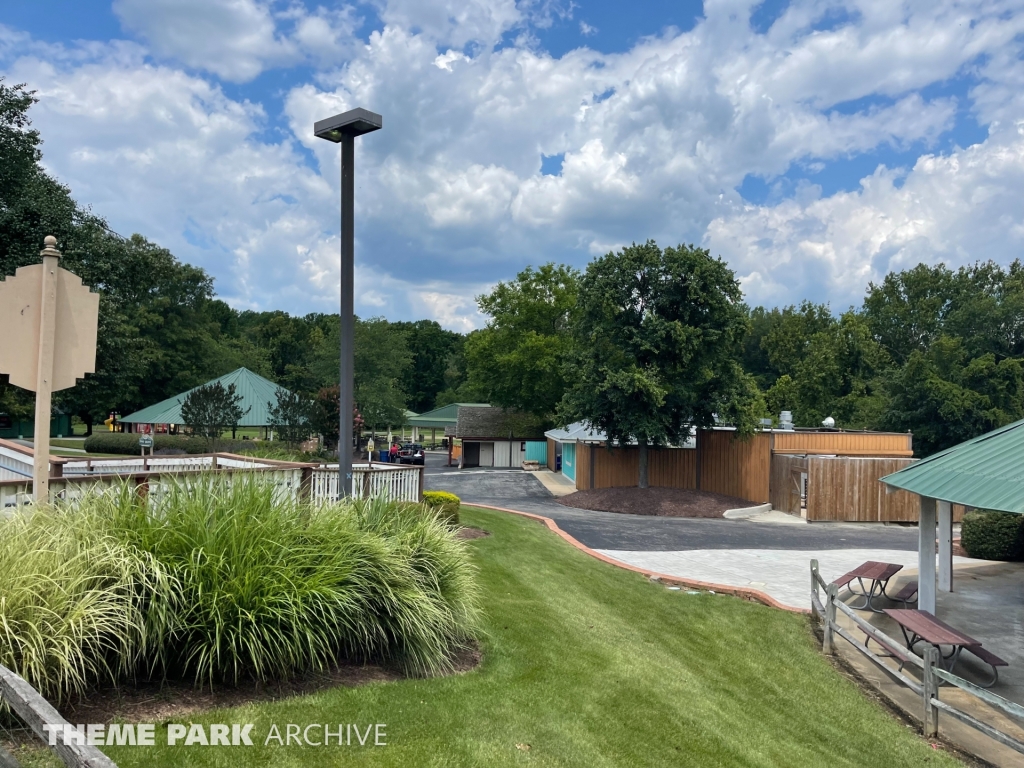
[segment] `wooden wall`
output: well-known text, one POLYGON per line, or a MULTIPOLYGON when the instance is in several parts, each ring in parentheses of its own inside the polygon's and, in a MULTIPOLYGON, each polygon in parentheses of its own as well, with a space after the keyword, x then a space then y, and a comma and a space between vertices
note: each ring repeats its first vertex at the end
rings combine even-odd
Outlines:
POLYGON ((756 434, 745 440, 736 439, 730 431, 701 431, 698 435, 698 446, 700 470, 699 489, 740 498, 758 503, 769 502, 770 466, 770 435, 765 433, 756 434))
POLYGON ((912 445, 912 435, 908 433, 842 432, 776 432, 772 433, 773 454, 821 454, 845 456, 874 456, 909 457, 913 456, 912 445))
POLYGON ((556 458, 555 441, 549 438, 547 440, 547 468, 551 471, 556 471, 556 458))
MULTIPOLYGON (((809 457, 807 520, 891 522, 915 522, 919 519, 920 497, 906 491, 886 492, 886 487, 878 479, 913 463, 912 459, 899 458, 809 457)), ((964 509, 956 504, 953 511, 955 521, 962 520, 964 509)))
MULTIPOLYGON (((731 432, 717 431, 701 432, 698 438, 700 449, 670 448, 650 448, 649 453, 649 480, 650 486, 697 489, 697 455, 700 450, 701 489, 763 503, 768 501, 770 460, 768 434, 758 434, 746 441, 735 440, 731 432)), ((609 449, 602 444, 593 446, 594 467, 592 487, 599 488, 636 486, 638 482, 638 449, 634 446, 609 449)), ((590 488, 590 446, 578 444, 576 486, 580 490, 590 488)))
POLYGON ((773 509, 780 510, 797 516, 801 515, 801 495, 800 482, 801 474, 808 472, 808 458, 800 456, 773 455, 771 459, 770 473, 770 499, 773 509))

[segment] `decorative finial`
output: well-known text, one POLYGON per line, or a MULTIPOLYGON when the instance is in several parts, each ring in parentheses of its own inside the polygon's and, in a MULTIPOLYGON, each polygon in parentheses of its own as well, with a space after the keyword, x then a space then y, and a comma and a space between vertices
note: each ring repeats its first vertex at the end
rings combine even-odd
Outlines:
POLYGON ((44 242, 45 246, 39 255, 44 256, 51 256, 59 258, 61 255, 56 246, 57 239, 51 235, 45 237, 44 242))

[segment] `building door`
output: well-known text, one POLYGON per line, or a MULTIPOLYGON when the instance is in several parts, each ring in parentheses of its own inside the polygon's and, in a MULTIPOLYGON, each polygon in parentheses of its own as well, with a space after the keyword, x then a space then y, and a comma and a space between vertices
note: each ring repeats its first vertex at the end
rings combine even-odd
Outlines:
POLYGON ((576 447, 576 443, 566 443, 562 445, 562 471, 563 475, 570 479, 575 481, 576 477, 576 460, 575 462, 576 447))
POLYGON ((484 467, 494 467, 494 442, 487 442, 485 443, 480 443, 479 458, 479 466, 484 467))
POLYGON ((463 457, 463 467, 476 467, 480 465, 480 444, 473 442, 466 442, 464 441, 462 445, 463 457))

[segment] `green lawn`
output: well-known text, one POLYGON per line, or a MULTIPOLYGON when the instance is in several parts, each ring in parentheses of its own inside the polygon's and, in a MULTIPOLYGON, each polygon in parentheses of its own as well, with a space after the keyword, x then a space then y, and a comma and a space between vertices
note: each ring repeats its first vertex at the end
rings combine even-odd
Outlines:
POLYGON ((197 723, 254 723, 254 747, 108 748, 120 766, 410 766, 653 766, 956 766, 954 759, 932 748, 866 698, 821 657, 810 634, 807 618, 724 596, 673 591, 579 553, 537 523, 502 513, 464 509, 464 522, 492 531, 492 537, 471 541, 481 572, 486 608, 483 666, 474 672, 442 679, 423 679, 336 689, 312 696, 202 714, 197 723), (387 747, 261 747, 270 725, 323 723, 387 723, 387 747))

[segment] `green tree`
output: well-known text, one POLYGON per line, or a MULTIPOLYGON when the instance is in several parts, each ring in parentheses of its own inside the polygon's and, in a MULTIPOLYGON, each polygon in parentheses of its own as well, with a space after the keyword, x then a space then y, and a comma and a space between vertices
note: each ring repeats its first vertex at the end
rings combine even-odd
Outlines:
POLYGON ((282 388, 276 391, 275 402, 268 402, 270 426, 281 441, 293 444, 302 442, 308 439, 313 429, 312 424, 312 415, 313 403, 305 397, 282 388))
POLYGON ((848 311, 835 320, 826 306, 805 304, 795 313, 792 307, 782 311, 780 321, 762 341, 775 369, 784 371, 764 395, 772 408, 771 412, 776 418, 781 410, 790 410, 798 426, 816 427, 828 416, 834 417, 838 425, 849 428, 864 428, 875 426, 885 406, 881 378, 889 363, 888 356, 873 338, 863 317, 854 311, 848 311))
POLYGON ((737 278, 721 259, 712 258, 708 251, 691 246, 661 249, 653 240, 606 255, 590 264, 580 283, 574 348, 565 375, 571 384, 558 411, 563 424, 582 419, 607 433, 610 442, 636 440, 639 447, 639 486, 648 487, 648 444, 683 443, 692 427, 711 427, 718 418, 735 423, 741 436, 754 432, 764 406, 752 377, 742 371, 738 359, 748 322, 737 278))
POLYGON ((394 328, 405 334, 408 347, 412 356, 411 369, 408 384, 408 408, 418 413, 434 409, 438 394, 446 388, 446 374, 449 358, 461 348, 462 335, 442 328, 435 320, 421 320, 413 322, 403 322, 393 323, 394 328))
POLYGON ((933 342, 926 352, 914 350, 905 365, 892 371, 888 380, 889 404, 881 425, 893 431, 913 431, 915 453, 926 456, 1024 417, 1024 364, 1014 357, 999 360, 991 353, 971 359, 962 340, 942 335, 933 342))
POLYGON ((239 422, 251 408, 241 409, 242 396, 236 393, 235 384, 230 384, 225 388, 219 381, 196 388, 189 392, 182 403, 181 414, 184 425, 190 429, 193 434, 203 437, 215 448, 217 442, 225 430, 236 429, 239 422))
POLYGON ((486 328, 467 337, 465 347, 469 384, 485 395, 486 400, 499 406, 521 410, 545 419, 552 418, 567 388, 564 376, 564 364, 571 340, 570 331, 579 288, 580 274, 574 268, 549 263, 537 269, 529 268, 520 272, 513 281, 499 283, 490 294, 478 298, 479 310, 490 317, 486 328))

